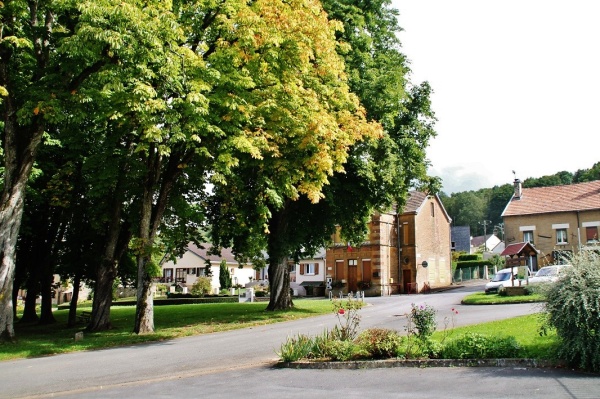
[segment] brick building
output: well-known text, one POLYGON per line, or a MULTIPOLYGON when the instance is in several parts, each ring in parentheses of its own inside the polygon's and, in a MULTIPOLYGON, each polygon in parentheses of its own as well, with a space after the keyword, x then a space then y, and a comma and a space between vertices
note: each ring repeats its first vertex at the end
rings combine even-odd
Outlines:
POLYGON ((586 250, 600 250, 598 231, 600 227, 600 181, 596 181, 567 185, 533 188, 523 188, 520 180, 514 179, 514 194, 502 214, 505 230, 505 239, 507 247, 512 244, 523 242, 528 242, 533 245, 538 252, 537 258, 532 261, 533 270, 549 264, 563 263, 568 256, 586 250))
POLYGON ((369 224, 369 234, 360 245, 353 247, 342 241, 338 233, 333 238, 333 245, 326 250, 326 277, 331 279, 334 293, 364 291, 366 295, 387 295, 400 293, 421 292, 428 289, 451 285, 451 258, 450 219, 438 196, 430 196, 421 192, 413 191, 410 195, 406 205, 401 213, 395 211, 374 213, 369 224))

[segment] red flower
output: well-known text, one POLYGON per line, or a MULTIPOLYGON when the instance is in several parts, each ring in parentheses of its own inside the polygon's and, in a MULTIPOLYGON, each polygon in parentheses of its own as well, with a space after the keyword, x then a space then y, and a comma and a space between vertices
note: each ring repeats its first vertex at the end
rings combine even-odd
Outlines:
POLYGON ((338 314, 343 315, 345 314, 345 310, 342 308, 341 307, 338 311, 338 314))

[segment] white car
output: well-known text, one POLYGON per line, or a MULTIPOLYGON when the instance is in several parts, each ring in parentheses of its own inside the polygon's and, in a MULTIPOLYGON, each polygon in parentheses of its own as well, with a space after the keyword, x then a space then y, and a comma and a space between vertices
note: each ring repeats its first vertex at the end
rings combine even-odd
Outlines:
POLYGON ((551 266, 546 266, 537 271, 535 275, 529 279, 529 284, 535 284, 549 282, 554 282, 558 280, 568 269, 572 267, 571 265, 549 265, 551 266))
POLYGON ((495 274, 492 280, 485 285, 485 293, 498 292, 499 288, 503 286, 505 287, 518 286, 525 285, 525 280, 520 280, 516 277, 519 273, 519 269, 521 269, 523 273, 529 272, 530 274, 528 267, 514 267, 512 268, 502 269, 495 274))

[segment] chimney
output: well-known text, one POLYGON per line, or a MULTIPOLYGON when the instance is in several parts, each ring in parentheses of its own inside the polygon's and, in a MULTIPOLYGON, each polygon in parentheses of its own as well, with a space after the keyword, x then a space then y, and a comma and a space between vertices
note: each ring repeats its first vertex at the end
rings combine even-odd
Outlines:
POLYGON ((513 184, 514 186, 514 198, 516 199, 520 199, 522 195, 522 185, 520 180, 516 178, 515 179, 513 184))

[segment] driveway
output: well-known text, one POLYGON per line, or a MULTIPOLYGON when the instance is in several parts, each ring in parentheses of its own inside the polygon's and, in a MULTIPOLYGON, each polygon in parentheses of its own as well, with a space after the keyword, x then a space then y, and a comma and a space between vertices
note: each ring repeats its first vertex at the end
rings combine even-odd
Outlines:
MULTIPOLYGON (((384 396, 422 398, 528 397, 538 395, 545 398, 600 398, 600 381, 597 377, 565 370, 496 368, 335 370, 305 370, 275 369, 271 367, 277 359, 276 351, 286 339, 299 333, 318 334, 336 323, 332 314, 312 318, 234 331, 190 337, 163 342, 0 363, 0 398, 41 397, 129 398, 220 397, 243 396, 249 398, 299 398, 332 396, 361 397, 384 396)), ((483 288, 470 286, 435 294, 366 298, 368 306, 362 309, 361 329, 372 327, 393 328, 403 332, 405 323, 404 315, 409 311, 411 303, 431 305, 437 309, 440 320, 450 313, 451 307, 460 311, 455 320, 457 326, 533 313, 539 309, 534 305, 460 306, 460 299, 468 293, 483 288)))

